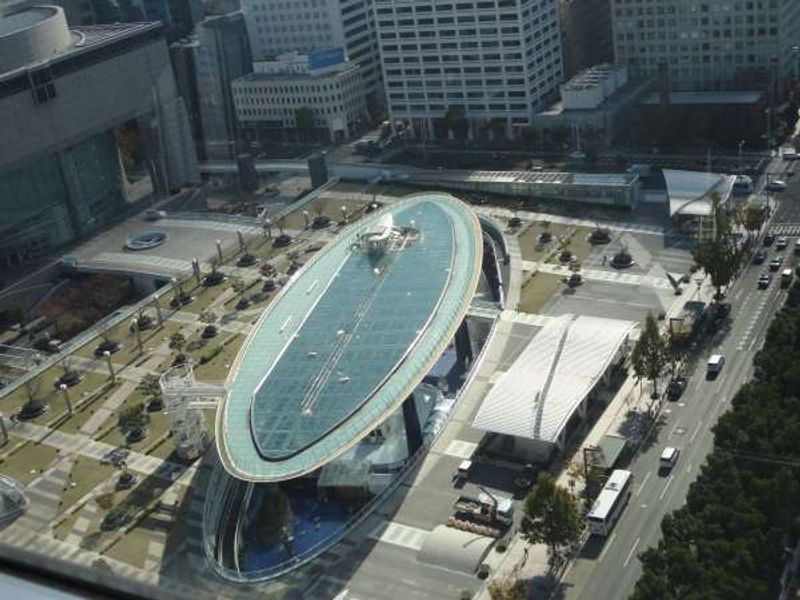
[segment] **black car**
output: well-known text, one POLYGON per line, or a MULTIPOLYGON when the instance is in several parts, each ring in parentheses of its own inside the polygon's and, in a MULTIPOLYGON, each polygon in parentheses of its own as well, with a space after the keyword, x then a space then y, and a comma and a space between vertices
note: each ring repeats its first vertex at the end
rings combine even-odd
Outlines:
POLYGON ((678 400, 681 396, 687 386, 687 382, 686 378, 681 376, 677 376, 670 381, 667 388, 667 396, 669 400, 674 401, 678 400))
POLYGON ((757 251, 753 258, 753 264, 761 264, 766 260, 767 254, 764 250, 757 251))
POLYGON ((763 246, 768 247, 772 245, 775 239, 775 234, 771 233, 766 233, 763 240, 763 246))

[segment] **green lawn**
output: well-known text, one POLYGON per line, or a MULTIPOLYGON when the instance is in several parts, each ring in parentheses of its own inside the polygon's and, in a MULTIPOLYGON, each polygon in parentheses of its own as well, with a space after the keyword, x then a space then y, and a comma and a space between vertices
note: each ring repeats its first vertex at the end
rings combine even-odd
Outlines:
POLYGON ((225 380, 232 364, 236 357, 241 346, 245 339, 245 336, 241 334, 233 334, 224 339, 229 342, 224 347, 222 351, 211 360, 204 364, 195 363, 194 372, 197 379, 201 381, 221 381, 225 380))
POLYGON ((336 200, 332 199, 318 201, 313 200, 306 204, 301 208, 292 212, 286 216, 284 223, 284 228, 297 230, 306 228, 304 216, 301 211, 305 210, 309 212, 309 221, 312 221, 320 213, 330 218, 332 222, 331 228, 342 219, 342 214, 341 207, 346 206, 348 214, 356 212, 359 213, 352 215, 351 222, 360 217, 361 209, 366 203, 359 199, 340 199, 336 200))
MULTIPOLYGON (((29 483, 49 467, 58 454, 55 448, 44 444, 38 445, 29 441, 11 456, 0 461, 0 473, 8 476, 25 485, 29 483)), ((14 445, 21 440, 12 435, 7 447, 14 445)))
POLYGON ((108 557, 143 569, 147 555, 148 548, 152 532, 140 525, 129 530, 115 542, 112 547, 104 552, 108 557))
POLYGON ((103 464, 96 460, 88 457, 81 456, 77 458, 74 464, 67 483, 62 495, 62 507, 65 511, 98 485, 113 475, 118 469, 110 465, 103 464))
POLYGON ((197 290, 195 300, 189 305, 181 310, 199 315, 202 311, 209 307, 213 302, 231 288, 230 279, 215 286, 209 287, 203 287, 197 290))
MULTIPOLYGON (((61 419, 57 427, 59 431, 67 433, 77 433, 81 428, 92 416, 95 412, 118 388, 119 384, 108 387, 102 394, 95 395, 91 401, 86 403, 78 409, 72 417, 61 419)), ((107 379, 103 379, 103 384, 111 383, 107 379)))
POLYGON ((519 304, 517 309, 519 312, 532 313, 538 313, 547 301, 564 285, 558 275, 536 272, 529 277, 523 284, 521 291, 519 304))
POLYGON ((71 532, 73 526, 80 515, 80 511, 77 511, 67 517, 54 529, 53 533, 55 538, 64 541, 71 532))
MULTIPOLYGON (((147 428, 149 433, 145 439, 129 445, 126 440, 125 435, 120 428, 116 425, 100 437, 98 440, 113 446, 130 449, 138 452, 142 452, 155 443, 158 438, 169 430, 170 424, 170 420, 168 416, 162 412, 147 413, 150 417, 147 428)), ((134 404, 136 400, 124 403, 120 408, 134 404)), ((114 419, 116 423, 116 415, 114 419)))
POLYGON ((551 223, 546 229, 539 220, 525 230, 522 234, 518 236, 518 241, 522 258, 528 261, 538 261, 542 260, 557 248, 558 238, 567 234, 569 229, 566 225, 551 223), (539 243, 540 235, 545 231, 550 231, 553 240, 543 245, 539 243))

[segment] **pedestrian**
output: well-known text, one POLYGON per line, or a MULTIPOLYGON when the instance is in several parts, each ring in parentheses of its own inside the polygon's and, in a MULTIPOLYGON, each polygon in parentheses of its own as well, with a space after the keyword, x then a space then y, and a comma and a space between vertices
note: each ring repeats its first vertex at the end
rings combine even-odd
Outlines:
POLYGON ((603 266, 605 266, 607 261, 607 255, 604 255, 603 258, 603 266))

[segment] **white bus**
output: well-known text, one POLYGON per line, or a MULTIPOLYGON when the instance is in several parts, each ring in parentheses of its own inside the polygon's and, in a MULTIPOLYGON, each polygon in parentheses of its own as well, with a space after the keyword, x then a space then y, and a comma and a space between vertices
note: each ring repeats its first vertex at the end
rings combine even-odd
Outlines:
POLYGON ((596 535, 607 536, 613 527, 627 503, 631 495, 633 483, 633 476, 631 472, 626 470, 614 470, 611 474, 604 487, 595 501, 587 517, 591 533, 596 535))

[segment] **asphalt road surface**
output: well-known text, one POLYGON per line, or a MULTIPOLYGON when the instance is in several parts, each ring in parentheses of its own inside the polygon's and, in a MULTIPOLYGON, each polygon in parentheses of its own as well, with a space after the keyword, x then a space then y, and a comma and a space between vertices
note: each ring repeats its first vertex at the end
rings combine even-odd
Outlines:
MULTIPOLYGON (((564 598, 587 600, 612 600, 628 598, 641 572, 639 553, 656 544, 660 538, 660 523, 665 514, 683 505, 689 488, 712 448, 713 436, 711 430, 719 417, 728 408, 735 393, 752 372, 752 358, 761 346, 771 319, 786 297, 786 290, 780 288, 778 272, 767 290, 758 290, 756 284, 757 277, 766 269, 766 265, 749 265, 727 295, 733 307, 729 318, 705 346, 694 367, 684 394, 677 402, 670 402, 665 406, 652 438, 645 442, 640 453, 628 468, 634 473, 633 495, 619 521, 607 539, 591 537, 564 579, 563 592, 564 598), (672 472, 665 476, 658 473, 660 453, 667 446, 680 447, 681 455, 672 472), (727 358, 720 375, 714 380, 707 379, 705 364, 709 355, 720 353, 727 358)), ((784 267, 794 266, 797 260, 792 254, 794 239, 785 252, 784 267)), ((770 256, 776 253, 773 248, 768 249, 770 256)), ((792 202, 787 195, 783 200, 792 202)))

